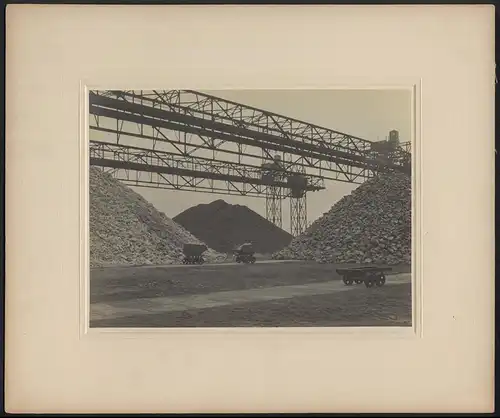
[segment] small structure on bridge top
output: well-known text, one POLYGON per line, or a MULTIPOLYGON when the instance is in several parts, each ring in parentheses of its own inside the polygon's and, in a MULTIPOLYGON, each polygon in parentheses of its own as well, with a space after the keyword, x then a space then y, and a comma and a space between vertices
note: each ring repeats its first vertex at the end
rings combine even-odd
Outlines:
POLYGON ((389 137, 388 142, 396 146, 396 147, 399 146, 399 132, 396 130, 391 130, 389 133, 389 137))
POLYGON ((399 132, 396 130, 390 130, 388 139, 381 141, 373 142, 371 145, 371 151, 376 154, 375 161, 381 166, 389 164, 400 146, 399 136, 399 132))

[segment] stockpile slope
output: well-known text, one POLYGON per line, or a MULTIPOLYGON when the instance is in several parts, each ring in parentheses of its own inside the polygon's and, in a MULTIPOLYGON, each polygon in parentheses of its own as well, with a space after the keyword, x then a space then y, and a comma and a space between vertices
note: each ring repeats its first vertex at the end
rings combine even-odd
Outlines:
POLYGON ((296 259, 315 260, 321 262, 356 263, 398 264, 411 262, 411 178, 400 173, 381 175, 371 179, 362 184, 349 195, 344 197, 306 230, 304 234, 294 238, 288 247, 274 254, 273 259, 296 259))
MULTIPOLYGON (((95 167, 90 167, 90 213, 90 265, 94 267, 110 265, 127 265, 170 264, 180 262, 183 256, 182 247, 184 243, 201 243, 201 241, 159 211, 141 196, 130 188, 95 167)), ((214 261, 220 255, 210 249, 205 254, 206 261, 214 261)))
POLYGON ((203 241, 211 248, 217 251, 229 253, 236 246, 251 239, 255 252, 263 254, 271 254, 283 248, 290 243, 292 236, 246 206, 229 204, 222 200, 217 200, 208 204, 202 204, 189 208, 172 219, 181 225, 203 241))

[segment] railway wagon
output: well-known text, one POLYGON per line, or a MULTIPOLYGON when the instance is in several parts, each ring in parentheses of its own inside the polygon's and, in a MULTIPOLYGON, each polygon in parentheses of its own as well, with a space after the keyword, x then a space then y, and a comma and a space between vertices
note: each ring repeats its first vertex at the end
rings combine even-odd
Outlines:
POLYGON ((184 244, 183 249, 184 258, 183 261, 184 264, 202 264, 206 261, 203 257, 203 253, 208 249, 206 245, 202 244, 194 244, 188 243, 190 244, 184 244))
POLYGON ((379 287, 383 286, 386 281, 386 272, 392 271, 392 268, 388 267, 368 266, 360 266, 362 267, 340 268, 336 269, 337 273, 341 276, 345 285, 349 286, 353 284, 360 284, 364 283, 366 287, 372 287, 375 285, 379 287))

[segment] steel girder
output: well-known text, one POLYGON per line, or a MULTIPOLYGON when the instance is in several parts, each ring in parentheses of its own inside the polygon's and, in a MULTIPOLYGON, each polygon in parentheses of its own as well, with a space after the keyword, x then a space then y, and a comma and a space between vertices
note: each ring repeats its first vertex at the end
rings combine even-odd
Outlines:
POLYGON ((291 234, 298 235, 307 225, 306 193, 302 198, 291 197, 286 182, 286 175, 299 171, 303 173, 308 169, 307 182, 309 191, 324 189, 324 180, 334 180, 352 183, 361 183, 381 171, 409 171, 410 151, 408 142, 384 158, 371 151, 371 142, 346 134, 191 90, 155 91, 106 91, 90 92, 90 130, 115 134, 116 142, 91 141, 91 164, 106 167, 117 178, 129 184, 142 187, 172 188, 178 190, 266 197, 266 213, 269 220, 281 227, 281 200, 290 196, 291 234), (283 156, 279 182, 272 184, 262 182, 260 167, 242 163, 242 157, 257 157, 256 152, 247 152, 247 147, 262 149, 262 162, 274 160, 273 152, 283 156), (141 140, 141 147, 136 147, 120 143, 123 136, 141 140), (116 126, 110 127, 100 123, 102 118, 116 121, 116 126), (155 145, 164 143, 170 146, 170 152, 157 150, 155 145), (196 155, 199 150, 213 152, 210 159, 196 155), (239 162, 228 162, 220 154, 237 156, 239 162), (138 129, 130 130, 130 124, 135 124, 138 129), (189 138, 196 138, 198 143, 193 143, 189 138), (228 143, 238 148, 228 149, 228 143))
POLYGON ((367 178, 372 177, 375 172, 394 170, 405 171, 406 167, 403 160, 404 152, 400 150, 393 154, 391 159, 383 159, 377 154, 371 151, 371 142, 349 135, 258 109, 190 90, 173 90, 169 91, 138 92, 128 91, 98 93, 90 92, 90 114, 98 115, 197 135, 208 149, 212 149, 224 142, 232 142, 262 148, 276 152, 282 152, 295 157, 292 164, 316 170, 321 174, 335 173, 333 179, 354 182, 358 177, 367 178))
MULTIPOLYGON (((171 188, 178 190, 185 189, 200 191, 204 190, 236 195, 265 197, 274 189, 278 188, 283 190, 281 198, 289 197, 289 186, 286 181, 281 179, 271 183, 263 178, 259 167, 246 164, 214 161, 193 156, 183 157, 161 151, 97 141, 90 141, 90 165, 106 168, 114 177, 132 185, 148 185, 152 187, 171 188)), ((311 176, 306 176, 308 182, 306 191, 316 191, 324 189, 323 179, 311 176)))

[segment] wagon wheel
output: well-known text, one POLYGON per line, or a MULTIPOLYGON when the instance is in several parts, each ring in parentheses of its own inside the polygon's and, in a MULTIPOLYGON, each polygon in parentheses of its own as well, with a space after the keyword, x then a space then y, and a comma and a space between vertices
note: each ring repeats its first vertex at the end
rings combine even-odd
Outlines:
POLYGON ((252 257, 250 261, 252 265, 253 264, 256 262, 256 258, 254 257, 252 257))
POLYGON ((363 283, 363 280, 361 279, 355 279, 355 283, 358 284, 358 285, 363 283))
POLYGON ((373 287, 374 283, 374 281, 373 280, 369 278, 370 279, 366 279, 365 282, 365 286, 369 288, 373 287))
POLYGON ((343 280, 344 284, 348 286, 352 285, 353 281, 353 279, 349 277, 344 277, 343 280))
POLYGON ((386 281, 385 275, 383 272, 379 274, 377 279, 376 280, 376 284, 379 288, 380 287, 384 285, 386 281))

